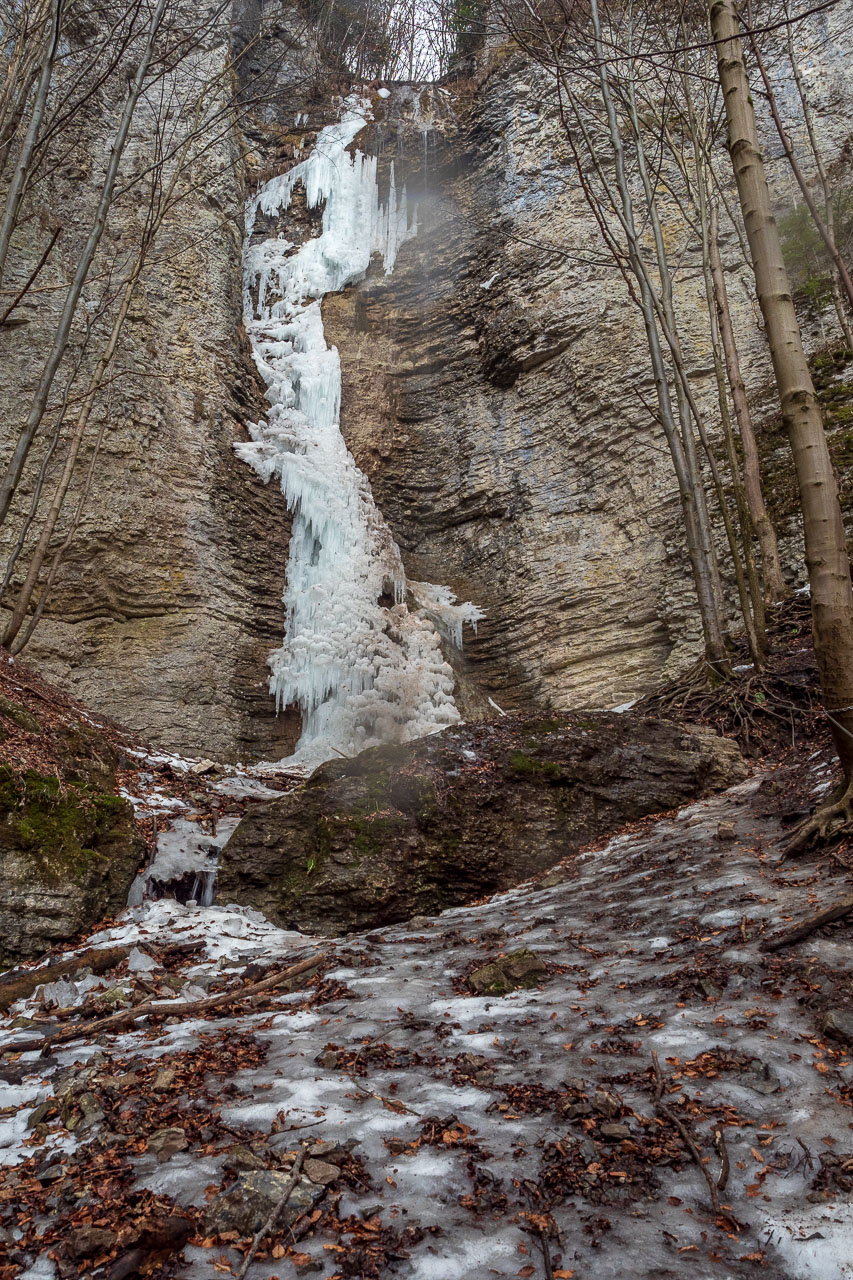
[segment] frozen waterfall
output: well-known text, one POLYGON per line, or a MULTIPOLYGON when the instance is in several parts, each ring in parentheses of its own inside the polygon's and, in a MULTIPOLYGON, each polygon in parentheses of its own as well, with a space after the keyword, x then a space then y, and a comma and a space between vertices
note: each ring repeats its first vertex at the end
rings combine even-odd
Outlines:
POLYGON ((321 313, 322 297, 364 277, 373 256, 380 255, 389 274, 400 246, 417 233, 416 215, 410 216, 405 189, 397 193, 392 166, 387 205, 379 204, 376 159, 347 149, 367 122, 368 105, 353 97, 345 101, 341 121, 322 130, 310 157, 268 183, 248 202, 244 259, 244 321, 270 405, 266 420, 250 426, 251 443, 236 444, 235 450, 266 482, 276 475, 294 518, 286 575, 284 643, 270 657, 270 688, 280 706, 296 703, 302 711, 302 734, 294 760, 309 764, 385 742, 413 739, 458 722, 451 669, 443 658, 436 628, 460 644, 463 620, 475 625, 483 613, 473 604, 458 605, 448 588, 424 583, 409 584, 419 614, 407 606, 407 584, 399 550, 372 497, 369 484, 347 448, 339 427, 341 379, 337 348, 326 346, 321 313), (298 247, 283 237, 251 243, 259 212, 270 217, 286 210, 300 181, 310 209, 323 205, 322 233, 298 247))

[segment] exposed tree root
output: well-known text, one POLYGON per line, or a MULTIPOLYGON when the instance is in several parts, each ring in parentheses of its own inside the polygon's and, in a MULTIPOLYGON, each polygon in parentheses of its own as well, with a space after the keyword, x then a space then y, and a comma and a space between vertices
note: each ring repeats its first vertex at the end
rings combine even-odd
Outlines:
POLYGON ((845 832, 853 831, 853 781, 842 783, 841 787, 802 824, 782 849, 782 856, 784 860, 803 852, 813 844, 836 837, 845 832))

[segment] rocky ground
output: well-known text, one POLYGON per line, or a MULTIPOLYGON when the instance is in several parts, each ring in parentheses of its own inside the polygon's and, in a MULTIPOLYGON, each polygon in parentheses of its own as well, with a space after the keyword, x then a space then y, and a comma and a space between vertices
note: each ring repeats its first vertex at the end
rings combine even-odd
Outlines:
POLYGON ((279 1217, 248 1263, 250 1280, 312 1276, 409 1278, 765 1276, 825 1279, 850 1273, 853 1172, 853 1063, 848 1052, 852 963, 843 920, 772 952, 767 942, 845 891, 846 869, 836 861, 782 864, 776 848, 793 795, 818 794, 832 779, 823 750, 796 773, 783 763, 662 820, 646 820, 513 891, 432 917, 342 939, 322 939, 276 929, 250 908, 147 901, 62 960, 65 975, 11 1005, 4 1020, 1 1216, 5 1277, 238 1276, 258 1232, 278 1205, 279 1217), (100 976, 91 972, 91 951, 119 947, 119 964, 100 976), (288 980, 285 971, 303 960, 310 966, 288 980))
POLYGON ((296 812, 297 779, 153 752, 20 672, 7 673, 3 745, 17 776, 61 766, 70 726, 88 726, 121 800, 133 806, 146 855, 136 857, 127 910, 0 979, 0 1280, 122 1280, 127 1276, 439 1280, 739 1277, 821 1280, 852 1275, 853 1211, 853 962, 848 944, 850 849, 838 843, 798 863, 783 861, 779 847, 794 821, 834 784, 829 744, 815 711, 805 601, 789 606, 774 628, 774 657, 762 674, 742 665, 736 683, 714 693, 691 681, 629 717, 591 716, 589 726, 513 718, 419 743, 390 765, 382 754, 330 767, 302 794, 348 831, 347 816, 377 802, 376 761, 398 817, 387 829, 416 878, 425 807, 401 803, 444 770, 449 790, 464 786, 475 835, 495 819, 523 852, 526 830, 557 830, 570 776, 577 807, 560 863, 507 892, 338 937, 335 926, 311 933, 276 926, 250 903, 212 902, 217 853, 243 818, 250 832, 267 810, 296 812), (732 745, 712 747, 701 728, 638 730, 650 710, 689 725, 703 720, 734 737, 753 764, 748 778, 732 745), (655 747, 645 765, 632 752, 632 728, 655 747), (815 925, 815 913, 840 900, 839 918, 815 925), (735 786, 683 807, 682 796, 700 794, 707 787, 735 786), (607 837, 589 841, 598 820, 607 837))

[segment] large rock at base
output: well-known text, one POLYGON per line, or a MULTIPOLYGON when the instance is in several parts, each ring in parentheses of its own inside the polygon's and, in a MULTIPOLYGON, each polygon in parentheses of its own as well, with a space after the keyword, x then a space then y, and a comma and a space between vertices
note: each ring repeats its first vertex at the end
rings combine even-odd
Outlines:
POLYGON ((72 702, 19 664, 10 669, 5 662, 0 669, 0 964, 37 957, 59 942, 67 941, 126 906, 128 890, 145 854, 144 842, 134 826, 132 805, 117 793, 117 754, 110 742, 72 702))
POLYGON ((325 765, 298 791, 252 809, 223 850, 217 890, 219 901, 252 905, 281 925, 328 933, 364 929, 434 912, 504 889, 550 866, 585 843, 639 817, 671 808, 741 780, 746 770, 735 744, 703 729, 613 713, 581 713, 536 717, 509 716, 491 724, 464 725, 401 747, 383 747, 325 765))

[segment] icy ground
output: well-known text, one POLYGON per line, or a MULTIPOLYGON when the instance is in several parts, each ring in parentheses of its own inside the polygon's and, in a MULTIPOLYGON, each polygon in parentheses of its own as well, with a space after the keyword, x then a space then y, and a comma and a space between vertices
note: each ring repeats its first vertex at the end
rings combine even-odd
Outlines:
MULTIPOLYGON (((276 1250, 251 1264, 249 1280, 371 1276, 432 1280, 575 1276, 580 1280, 755 1276, 830 1280, 853 1275, 853 1216, 846 1163, 853 1161, 853 1066, 842 1041, 823 1039, 823 1012, 849 999, 852 958, 845 924, 773 955, 761 951, 760 940, 844 894, 843 875, 830 864, 779 864, 776 820, 766 815, 767 778, 759 776, 720 796, 618 836, 602 848, 570 860, 540 880, 477 905, 344 940, 324 941, 277 930, 251 910, 148 902, 86 944, 137 943, 128 972, 84 982, 87 1001, 95 987, 132 989, 136 976, 171 978, 175 999, 186 999, 230 980, 246 962, 283 965, 320 950, 328 957, 320 978, 286 996, 271 995, 239 1015, 158 1025, 62 1047, 46 1060, 31 1051, 1 1067, 8 1081, 0 1114, 0 1157, 7 1168, 0 1206, 24 1205, 10 1244, 26 1233, 27 1259, 7 1274, 52 1277, 55 1265, 33 1242, 66 1208, 39 1217, 32 1179, 60 1169, 69 1176, 132 1115, 134 1142, 123 1148, 139 1187, 196 1208, 200 1228, 170 1274, 207 1280, 240 1269, 240 1241, 210 1239, 202 1223, 207 1201, 223 1183, 228 1143, 247 1143, 264 1157, 306 1139, 354 1146, 350 1174, 327 1188, 314 1219, 276 1236, 276 1250), (242 1034, 257 1042, 256 1064, 209 1079, 216 1106, 197 1093, 175 1098, 190 1144, 160 1164, 145 1147, 145 1136, 165 1113, 150 1098, 134 1113, 127 1093, 115 1107, 97 1083, 152 1059, 167 1067, 202 1045, 237 1046, 242 1034), (95 1068, 88 1087, 106 1117, 70 1132, 57 1115, 27 1132, 27 1118, 71 1065, 95 1068), (525 947, 549 967, 538 985, 500 995, 475 995, 466 980, 479 966, 525 947), (653 1050, 664 1074, 664 1105, 685 1124, 715 1181, 725 1149, 731 1168, 716 1221, 705 1180, 674 1126, 654 1108, 653 1050), (169 971, 145 958, 193 940, 204 944, 169 971), (198 1138, 197 1105, 214 1115, 204 1146, 198 1138)), ((2 1042, 33 1036, 32 1015, 47 1016, 36 996, 9 1011, 2 1042), (23 1013, 31 1025, 10 1028, 23 1013)), ((89 1186, 74 1203, 76 1216, 98 1215, 89 1186)))

